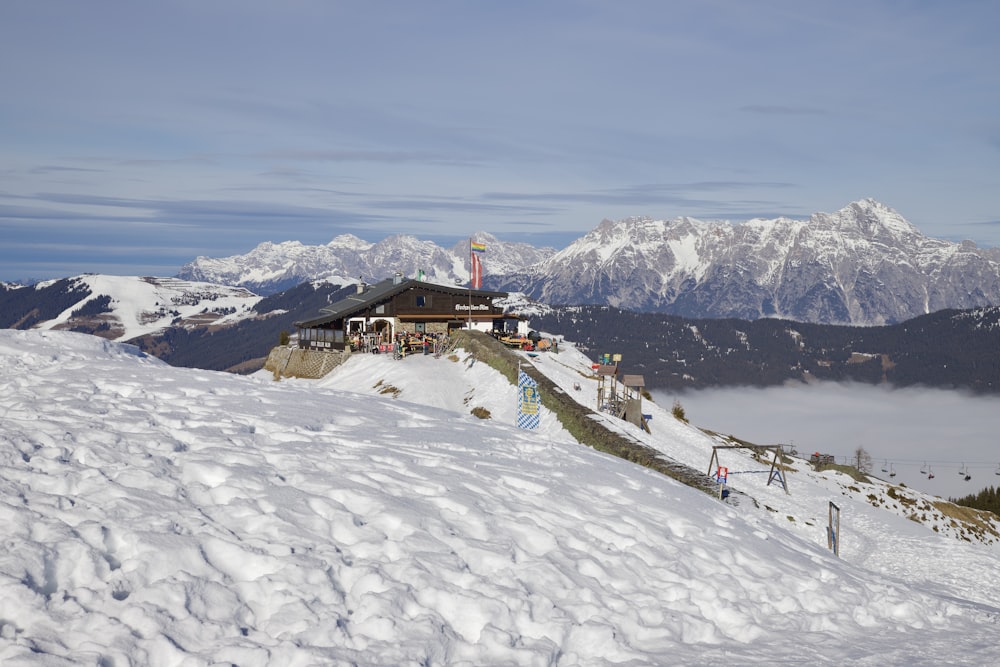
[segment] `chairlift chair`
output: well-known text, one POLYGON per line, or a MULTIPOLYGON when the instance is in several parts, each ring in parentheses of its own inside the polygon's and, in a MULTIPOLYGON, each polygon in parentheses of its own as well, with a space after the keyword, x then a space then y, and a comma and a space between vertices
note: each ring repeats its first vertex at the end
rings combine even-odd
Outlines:
POLYGON ((894 465, 890 463, 890 470, 889 475, 891 478, 896 476, 896 473, 894 469, 894 465))
POLYGON ((1000 475, 1000 464, 998 464, 998 467, 996 471, 995 472, 996 475, 1000 475))
POLYGON ((885 460, 883 465, 881 469, 882 472, 889 472, 888 468, 888 464, 889 465, 887 460, 885 460))
POLYGON ((928 472, 928 467, 926 462, 925 461, 920 471, 921 474, 927 474, 928 472))
POLYGON ((931 469, 928 467, 927 477, 928 479, 932 479, 935 477, 931 469))

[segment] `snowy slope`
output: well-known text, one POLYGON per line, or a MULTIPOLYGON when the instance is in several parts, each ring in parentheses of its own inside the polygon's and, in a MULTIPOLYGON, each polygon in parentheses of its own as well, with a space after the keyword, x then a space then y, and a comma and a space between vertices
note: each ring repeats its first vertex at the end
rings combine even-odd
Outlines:
MULTIPOLYGON (((48 330, 85 326, 92 328, 103 325, 105 329, 102 335, 113 340, 127 340, 162 330, 181 320, 194 324, 227 324, 253 315, 252 309, 262 298, 243 288, 165 278, 87 274, 70 279, 73 286, 88 296, 76 302, 52 319, 40 323, 37 328, 48 330), (77 312, 92 302, 102 298, 108 301, 103 312, 80 317, 77 312)), ((50 283, 40 283, 31 289, 43 288, 50 283)))
MULTIPOLYGON (((771 460, 758 461, 747 450, 719 450, 720 463, 732 471, 728 486, 744 497, 740 512, 797 532, 803 539, 825 547, 829 502, 833 501, 844 509, 840 555, 892 574, 906 572, 908 580, 933 585, 934 581, 950 580, 972 599, 988 602, 991 598, 981 596, 981 579, 963 580, 964 571, 951 568, 953 560, 968 560, 972 568, 983 558, 992 559, 1000 549, 1000 520, 994 518, 980 528, 954 521, 936 504, 947 505, 942 499, 871 477, 871 483, 858 482, 845 474, 830 470, 816 473, 802 458, 794 458, 786 477, 789 494, 776 484, 767 485, 771 460), (956 550, 946 558, 912 559, 909 551, 894 546, 898 540, 924 541, 945 553, 956 550), (862 522, 871 530, 856 533, 846 517, 862 522), (969 550, 961 543, 970 540, 979 543, 969 550)), ((493 389, 481 375, 492 371, 468 358, 460 359, 462 365, 473 364, 458 379, 439 373, 440 363, 431 358, 418 356, 404 361, 409 372, 400 374, 400 363, 386 357, 356 356, 317 384, 331 387, 346 386, 378 396, 391 381, 396 398, 468 413, 474 406, 500 404, 493 418, 502 423, 515 423, 516 391, 510 384, 493 389)), ((652 415, 650 434, 624 421, 601 415, 604 425, 699 471, 708 472, 714 445, 731 444, 674 419, 668 407, 645 401, 642 412, 652 415)), ((522 359, 556 382, 564 392, 592 410, 597 410, 597 380, 591 374, 591 360, 566 341, 557 353, 522 359)), ((542 418, 542 429, 566 436, 555 418, 542 418)), ((996 586, 1000 588, 1000 573, 986 573, 996 586)))
MULTIPOLYGON (((827 552, 819 538, 826 501, 838 490, 838 479, 802 472, 789 474, 791 496, 748 480, 745 490, 776 511, 727 504, 649 471, 577 445, 543 413, 544 433, 521 432, 511 426, 513 391, 499 375, 458 353, 457 359, 357 357, 322 382, 283 381, 169 367, 130 348, 78 333, 0 330, 0 519, 5 528, 0 564, 0 663, 126 665, 436 665, 775 664, 989 664, 998 662, 996 547, 951 538, 851 497, 838 496, 846 516, 842 559, 827 552), (479 405, 494 416, 480 421, 468 412, 479 405)), ((652 420, 659 447, 707 464, 705 436, 658 411, 652 420)), ((536 362, 571 388, 585 359, 568 349, 536 362)))

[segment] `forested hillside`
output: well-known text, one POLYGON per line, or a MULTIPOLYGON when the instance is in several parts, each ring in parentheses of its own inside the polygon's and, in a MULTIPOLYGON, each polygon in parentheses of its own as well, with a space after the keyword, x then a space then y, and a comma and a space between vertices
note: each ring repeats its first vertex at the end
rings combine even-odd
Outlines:
POLYGON ((812 324, 782 320, 691 319, 648 313, 639 313, 601 306, 560 308, 532 319, 532 327, 569 338, 588 348, 592 355, 622 353, 622 366, 630 373, 644 373, 647 387, 673 389, 744 385, 772 386, 791 381, 828 380, 904 386, 923 385, 991 393, 1000 390, 1000 308, 986 308, 963 311, 942 311, 887 327, 850 327, 812 324))

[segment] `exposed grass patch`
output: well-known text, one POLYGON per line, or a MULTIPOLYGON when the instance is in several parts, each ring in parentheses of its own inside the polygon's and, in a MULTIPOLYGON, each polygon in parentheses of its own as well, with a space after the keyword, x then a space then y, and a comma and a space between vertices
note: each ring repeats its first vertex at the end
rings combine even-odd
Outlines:
POLYGON ((471 410, 471 414, 481 419, 491 419, 491 414, 489 410, 481 406, 477 406, 471 410))
POLYGON ((816 471, 833 470, 844 473, 856 481, 861 483, 872 484, 871 479, 865 474, 852 466, 836 464, 818 464, 816 467, 816 471))
POLYGON ((995 517, 993 513, 943 501, 932 501, 932 505, 945 516, 951 519, 953 524, 956 519, 969 527, 970 531, 984 539, 987 534, 995 539, 1000 539, 996 528, 995 517))
POLYGON ((890 486, 887 491, 887 495, 897 501, 901 506, 908 507, 915 505, 917 501, 910 497, 903 495, 898 492, 896 487, 890 486))
POLYGON ((373 387, 375 389, 379 389, 379 394, 386 395, 391 395, 394 399, 401 393, 401 389, 389 384, 385 384, 383 380, 379 380, 373 387))

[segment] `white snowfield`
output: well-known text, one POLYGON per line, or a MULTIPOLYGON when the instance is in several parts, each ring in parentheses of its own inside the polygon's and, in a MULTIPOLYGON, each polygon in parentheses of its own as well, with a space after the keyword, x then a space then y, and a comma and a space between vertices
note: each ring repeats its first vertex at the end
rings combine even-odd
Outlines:
MULTIPOLYGON (((111 298, 108 317, 114 325, 117 340, 127 340, 166 329, 177 319, 197 318, 201 314, 213 312, 211 320, 214 324, 235 323, 254 314, 252 309, 262 298, 242 288, 201 282, 193 282, 172 278, 86 274, 71 279, 74 283, 86 287, 91 295, 83 301, 73 304, 54 319, 42 323, 36 328, 48 330, 66 325, 74 316, 74 311, 102 296, 111 298), (225 310, 232 311, 226 315, 218 315, 225 310)), ((39 283, 44 286, 50 283, 39 283)))
MULTIPOLYGON (((835 473, 789 472, 789 495, 748 469, 761 466, 734 452, 722 454, 732 471, 747 470, 733 487, 749 495, 735 507, 648 470, 576 444, 545 410, 539 433, 513 428, 515 390, 499 374, 457 352, 458 360, 357 355, 323 382, 284 381, 170 367, 127 346, 78 333, 2 330, 0 342, 0 665, 186 665, 655 665, 726 664, 983 665, 1000 663, 997 546, 957 539, 864 500, 874 490, 835 473), (841 558, 826 550, 825 523, 830 500, 842 507, 841 558), (488 421, 469 414, 475 406, 491 411, 488 421)), ((653 417, 650 444, 706 470, 713 441, 669 415, 669 407, 647 406, 653 417)), ((585 401, 594 398, 586 357, 567 345, 532 362, 585 401)))

